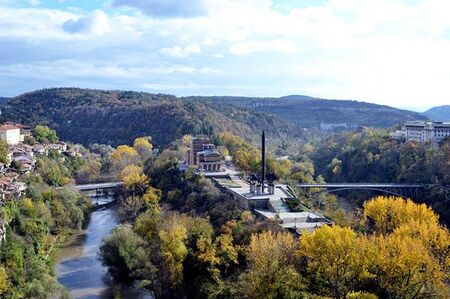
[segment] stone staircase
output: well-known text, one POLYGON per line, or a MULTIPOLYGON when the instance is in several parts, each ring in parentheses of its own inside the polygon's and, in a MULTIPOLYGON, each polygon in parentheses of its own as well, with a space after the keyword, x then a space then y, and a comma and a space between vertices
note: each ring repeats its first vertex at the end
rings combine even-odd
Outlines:
POLYGON ((273 212, 277 213, 290 212, 290 210, 286 203, 283 202, 281 198, 277 199, 273 199, 269 200, 269 209, 273 212))

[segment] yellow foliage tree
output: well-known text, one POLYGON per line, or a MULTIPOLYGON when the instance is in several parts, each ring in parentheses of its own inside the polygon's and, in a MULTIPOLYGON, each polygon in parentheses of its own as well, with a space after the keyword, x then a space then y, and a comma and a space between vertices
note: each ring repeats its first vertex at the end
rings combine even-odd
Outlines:
POLYGON ((380 286, 389 296, 405 298, 428 297, 449 297, 449 292, 444 282, 449 280, 450 258, 450 235, 447 229, 439 224, 438 217, 430 208, 423 204, 417 204, 411 201, 400 198, 380 196, 364 204, 364 218, 363 223, 369 230, 374 232, 377 236, 372 238, 372 250, 370 266, 370 271, 375 275, 380 286))
POLYGON ((430 253, 440 265, 442 269, 448 269, 450 272, 450 235, 449 231, 438 223, 432 223, 424 224, 419 221, 414 220, 401 226, 394 231, 394 233, 403 237, 409 237, 421 241, 423 245, 427 248, 430 253))
POLYGON ((273 172, 277 177, 282 179, 286 179, 291 172, 292 168, 292 163, 289 159, 283 160, 276 160, 272 158, 268 158, 267 161, 267 168, 269 172, 273 172))
POLYGON ((146 192, 143 196, 143 199, 145 202, 149 211, 150 212, 154 215, 158 215, 160 214, 160 210, 159 201, 161 197, 162 193, 161 190, 157 189, 158 188, 149 187, 146 192))
POLYGON ((439 264, 433 257, 420 239, 415 239, 400 233, 394 233, 387 236, 380 235, 374 238, 374 254, 368 255, 374 259, 370 262, 370 272, 374 274, 378 283, 389 298, 449 298, 450 294, 445 282, 448 277, 439 264))
POLYGON ((182 283, 183 279, 183 262, 186 256, 187 256, 188 250, 184 242, 187 238, 187 232, 186 228, 182 225, 174 222, 167 227, 160 230, 158 235, 161 242, 160 245, 160 253, 164 261, 165 267, 167 269, 172 287, 177 287, 182 283))
POLYGON ((0 266, 0 295, 4 293, 8 290, 8 279, 6 271, 4 267, 0 266))
POLYGON ((397 228, 404 224, 415 220, 420 225, 432 225, 438 223, 438 217, 431 208, 428 207, 424 204, 417 204, 409 200, 404 200, 398 197, 391 197, 379 196, 364 203, 364 224, 372 231, 376 233, 385 235, 392 232, 397 228))
POLYGON ((246 171, 259 171, 260 163, 261 163, 260 158, 261 156, 259 152, 255 149, 247 147, 240 147, 240 148, 236 150, 233 154, 233 158, 236 165, 239 169, 246 171))
POLYGON ((207 264, 207 268, 210 274, 212 279, 219 280, 220 271, 218 267, 219 266, 224 269, 225 269, 238 264, 238 249, 233 244, 233 239, 231 235, 227 234, 220 234, 213 243, 211 236, 201 236, 197 239, 196 243, 198 250, 196 256, 199 262, 207 264))
POLYGON ((246 255, 249 265, 249 269, 240 278, 240 289, 243 295, 250 298, 295 298, 299 297, 303 287, 301 277, 295 267, 295 254, 293 254, 297 249, 297 244, 291 233, 272 233, 270 230, 259 234, 253 234, 246 251, 246 255))
POLYGON ((367 273, 365 256, 363 250, 367 246, 352 229, 344 227, 334 226, 323 226, 310 233, 303 232, 300 241, 300 255, 307 258, 308 268, 310 272, 315 274, 316 278, 322 282, 328 289, 328 294, 336 298, 344 298, 351 289, 358 283, 359 279, 365 277, 367 273))
POLYGON ((123 182, 126 189, 135 192, 144 192, 149 182, 149 178, 144 174, 143 173, 143 168, 135 165, 129 165, 124 168, 121 172, 120 177, 123 182))
POLYGON ((151 137, 139 137, 134 140, 134 142, 133 146, 136 151, 143 161, 145 161, 151 157, 152 153, 153 146, 151 143, 151 137))
POLYGON ((112 168, 117 171, 122 171, 125 167, 130 165, 137 164, 139 156, 138 155, 137 151, 133 148, 129 146, 125 145, 119 145, 116 150, 110 154, 109 159, 112 165, 112 168))

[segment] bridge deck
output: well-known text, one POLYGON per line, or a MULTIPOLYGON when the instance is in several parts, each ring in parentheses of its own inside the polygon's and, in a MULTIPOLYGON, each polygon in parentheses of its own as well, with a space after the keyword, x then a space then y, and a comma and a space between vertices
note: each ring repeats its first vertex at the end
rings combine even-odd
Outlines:
POLYGON ((91 184, 75 185, 74 187, 77 189, 81 191, 85 191, 101 189, 106 189, 118 187, 123 185, 123 182, 109 182, 107 183, 99 183, 91 184))
POLYGON ((305 188, 423 188, 427 186, 423 184, 407 184, 387 183, 330 183, 326 184, 297 184, 298 187, 305 188))

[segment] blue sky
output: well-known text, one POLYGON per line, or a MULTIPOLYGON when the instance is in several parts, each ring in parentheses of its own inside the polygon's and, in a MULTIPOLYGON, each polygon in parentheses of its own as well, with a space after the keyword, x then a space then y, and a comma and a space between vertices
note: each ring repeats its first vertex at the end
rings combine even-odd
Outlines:
POLYGON ((222 95, 277 96, 292 94, 303 94, 327 98, 354 99, 400 107, 422 108, 450 103, 450 19, 448 15, 450 4, 447 0, 248 0, 0 0, 0 96, 12 96, 28 91, 49 87, 70 86, 107 89, 119 89, 169 93, 179 95, 222 95))

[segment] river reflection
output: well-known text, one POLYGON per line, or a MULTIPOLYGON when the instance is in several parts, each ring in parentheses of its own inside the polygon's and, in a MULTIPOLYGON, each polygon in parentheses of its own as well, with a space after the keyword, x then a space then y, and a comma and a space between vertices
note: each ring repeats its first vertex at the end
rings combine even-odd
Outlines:
MULTIPOLYGON (((111 294, 113 286, 113 282, 105 267, 103 267, 99 259, 98 254, 102 239, 109 234, 114 227, 118 225, 118 220, 114 208, 109 207, 97 210, 92 213, 86 228, 71 238, 60 251, 58 256, 56 269, 58 280, 70 293, 73 298, 80 298, 84 299, 97 298, 112 298, 111 294)), ((153 298, 136 290, 126 287, 121 290, 122 298, 153 298)), ((111 198, 106 197, 98 199, 102 203, 113 200, 111 198)), ((93 199, 94 204, 97 201, 93 199)))

